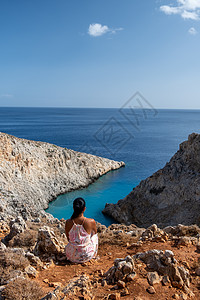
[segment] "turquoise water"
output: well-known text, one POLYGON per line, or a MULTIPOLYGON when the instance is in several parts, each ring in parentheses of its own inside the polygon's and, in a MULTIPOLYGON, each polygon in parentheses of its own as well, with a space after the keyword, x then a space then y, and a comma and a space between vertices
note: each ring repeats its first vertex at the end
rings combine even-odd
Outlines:
POLYGON ((94 183, 83 189, 74 191, 66 194, 61 195, 54 201, 49 204, 49 209, 45 210, 58 218, 69 218, 73 212, 72 205, 73 199, 79 197, 83 197, 86 201, 86 206, 85 217, 91 217, 105 225, 109 225, 114 222, 112 219, 105 216, 101 212, 104 208, 106 203, 111 203, 116 202, 116 199, 121 199, 131 191, 132 187, 138 183, 136 182, 132 184, 129 183, 125 184, 120 181, 120 172, 122 175, 124 171, 125 173, 124 167, 123 169, 112 171, 105 175, 101 177, 94 183))
POLYGON ((115 203, 120 199, 124 197, 141 181, 165 165, 165 164, 178 149, 181 142, 187 139, 188 135, 193 132, 199 132, 200 126, 200 110, 158 110, 156 115, 151 112, 144 116, 143 112, 137 111, 137 120, 129 120, 133 115, 129 114, 127 119, 116 109, 56 108, 12 108, 0 107, 0 131, 5 132, 23 138, 47 142, 71 149, 94 154, 116 160, 124 161, 127 167, 108 173, 87 188, 59 196, 57 199, 49 204, 48 212, 59 218, 69 218, 72 213, 72 202, 77 197, 84 197, 87 205, 86 216, 93 218, 107 226, 114 221, 106 217, 101 212, 106 203, 115 203), (112 131, 116 132, 115 139, 112 139, 112 131), (108 129, 108 124, 112 118, 112 123, 108 129), (133 125, 137 123, 137 128, 133 125))

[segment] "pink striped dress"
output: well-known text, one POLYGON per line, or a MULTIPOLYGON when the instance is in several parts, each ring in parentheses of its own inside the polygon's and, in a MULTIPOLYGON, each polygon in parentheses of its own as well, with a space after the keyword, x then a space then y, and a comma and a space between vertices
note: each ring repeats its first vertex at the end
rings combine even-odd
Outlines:
POLYGON ((67 259, 75 263, 81 263, 86 262, 96 257, 98 248, 98 235, 96 234, 88 234, 86 230, 85 230, 83 226, 84 220, 81 225, 77 224, 73 221, 73 225, 69 232, 69 242, 65 248, 65 251, 67 259))

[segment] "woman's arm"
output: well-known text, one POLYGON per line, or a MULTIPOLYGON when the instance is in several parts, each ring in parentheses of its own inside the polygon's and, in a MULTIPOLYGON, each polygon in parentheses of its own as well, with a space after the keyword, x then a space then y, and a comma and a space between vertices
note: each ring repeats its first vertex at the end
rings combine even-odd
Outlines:
POLYGON ((92 231, 95 235, 97 233, 97 229, 95 220, 92 220, 92 231))
POLYGON ((65 233, 67 237, 67 238, 69 242, 69 232, 72 226, 71 225, 71 221, 69 218, 67 221, 66 219, 65 228, 65 233))

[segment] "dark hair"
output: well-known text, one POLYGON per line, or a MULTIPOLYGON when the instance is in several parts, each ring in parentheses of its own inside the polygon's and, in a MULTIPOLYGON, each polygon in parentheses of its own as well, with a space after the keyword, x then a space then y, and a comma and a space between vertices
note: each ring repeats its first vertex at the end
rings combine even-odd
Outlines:
POLYGON ((74 211, 71 217, 71 219, 74 219, 78 217, 83 211, 85 207, 85 201, 84 199, 79 197, 80 198, 76 198, 73 202, 73 207, 74 211))

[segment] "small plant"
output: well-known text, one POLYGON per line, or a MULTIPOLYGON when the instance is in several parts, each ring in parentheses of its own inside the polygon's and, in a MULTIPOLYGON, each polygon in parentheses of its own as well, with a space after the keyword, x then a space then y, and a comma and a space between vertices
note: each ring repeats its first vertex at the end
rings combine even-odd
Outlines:
POLYGON ((9 241, 9 247, 15 247, 28 248, 32 247, 35 243, 37 239, 37 231, 33 230, 25 230, 24 232, 19 234, 13 238, 13 239, 9 241))
POLYGON ((27 258, 26 258, 22 255, 21 254, 8 251, 9 252, 1 253, 0 258, 0 266, 4 268, 6 268, 10 267, 15 270, 19 269, 20 270, 24 270, 29 264, 29 262, 27 258))
POLYGON ((37 300, 41 299, 44 295, 44 291, 43 290, 37 282, 21 278, 18 278, 8 283, 5 288, 2 292, 2 296, 3 296, 5 300, 37 300))

